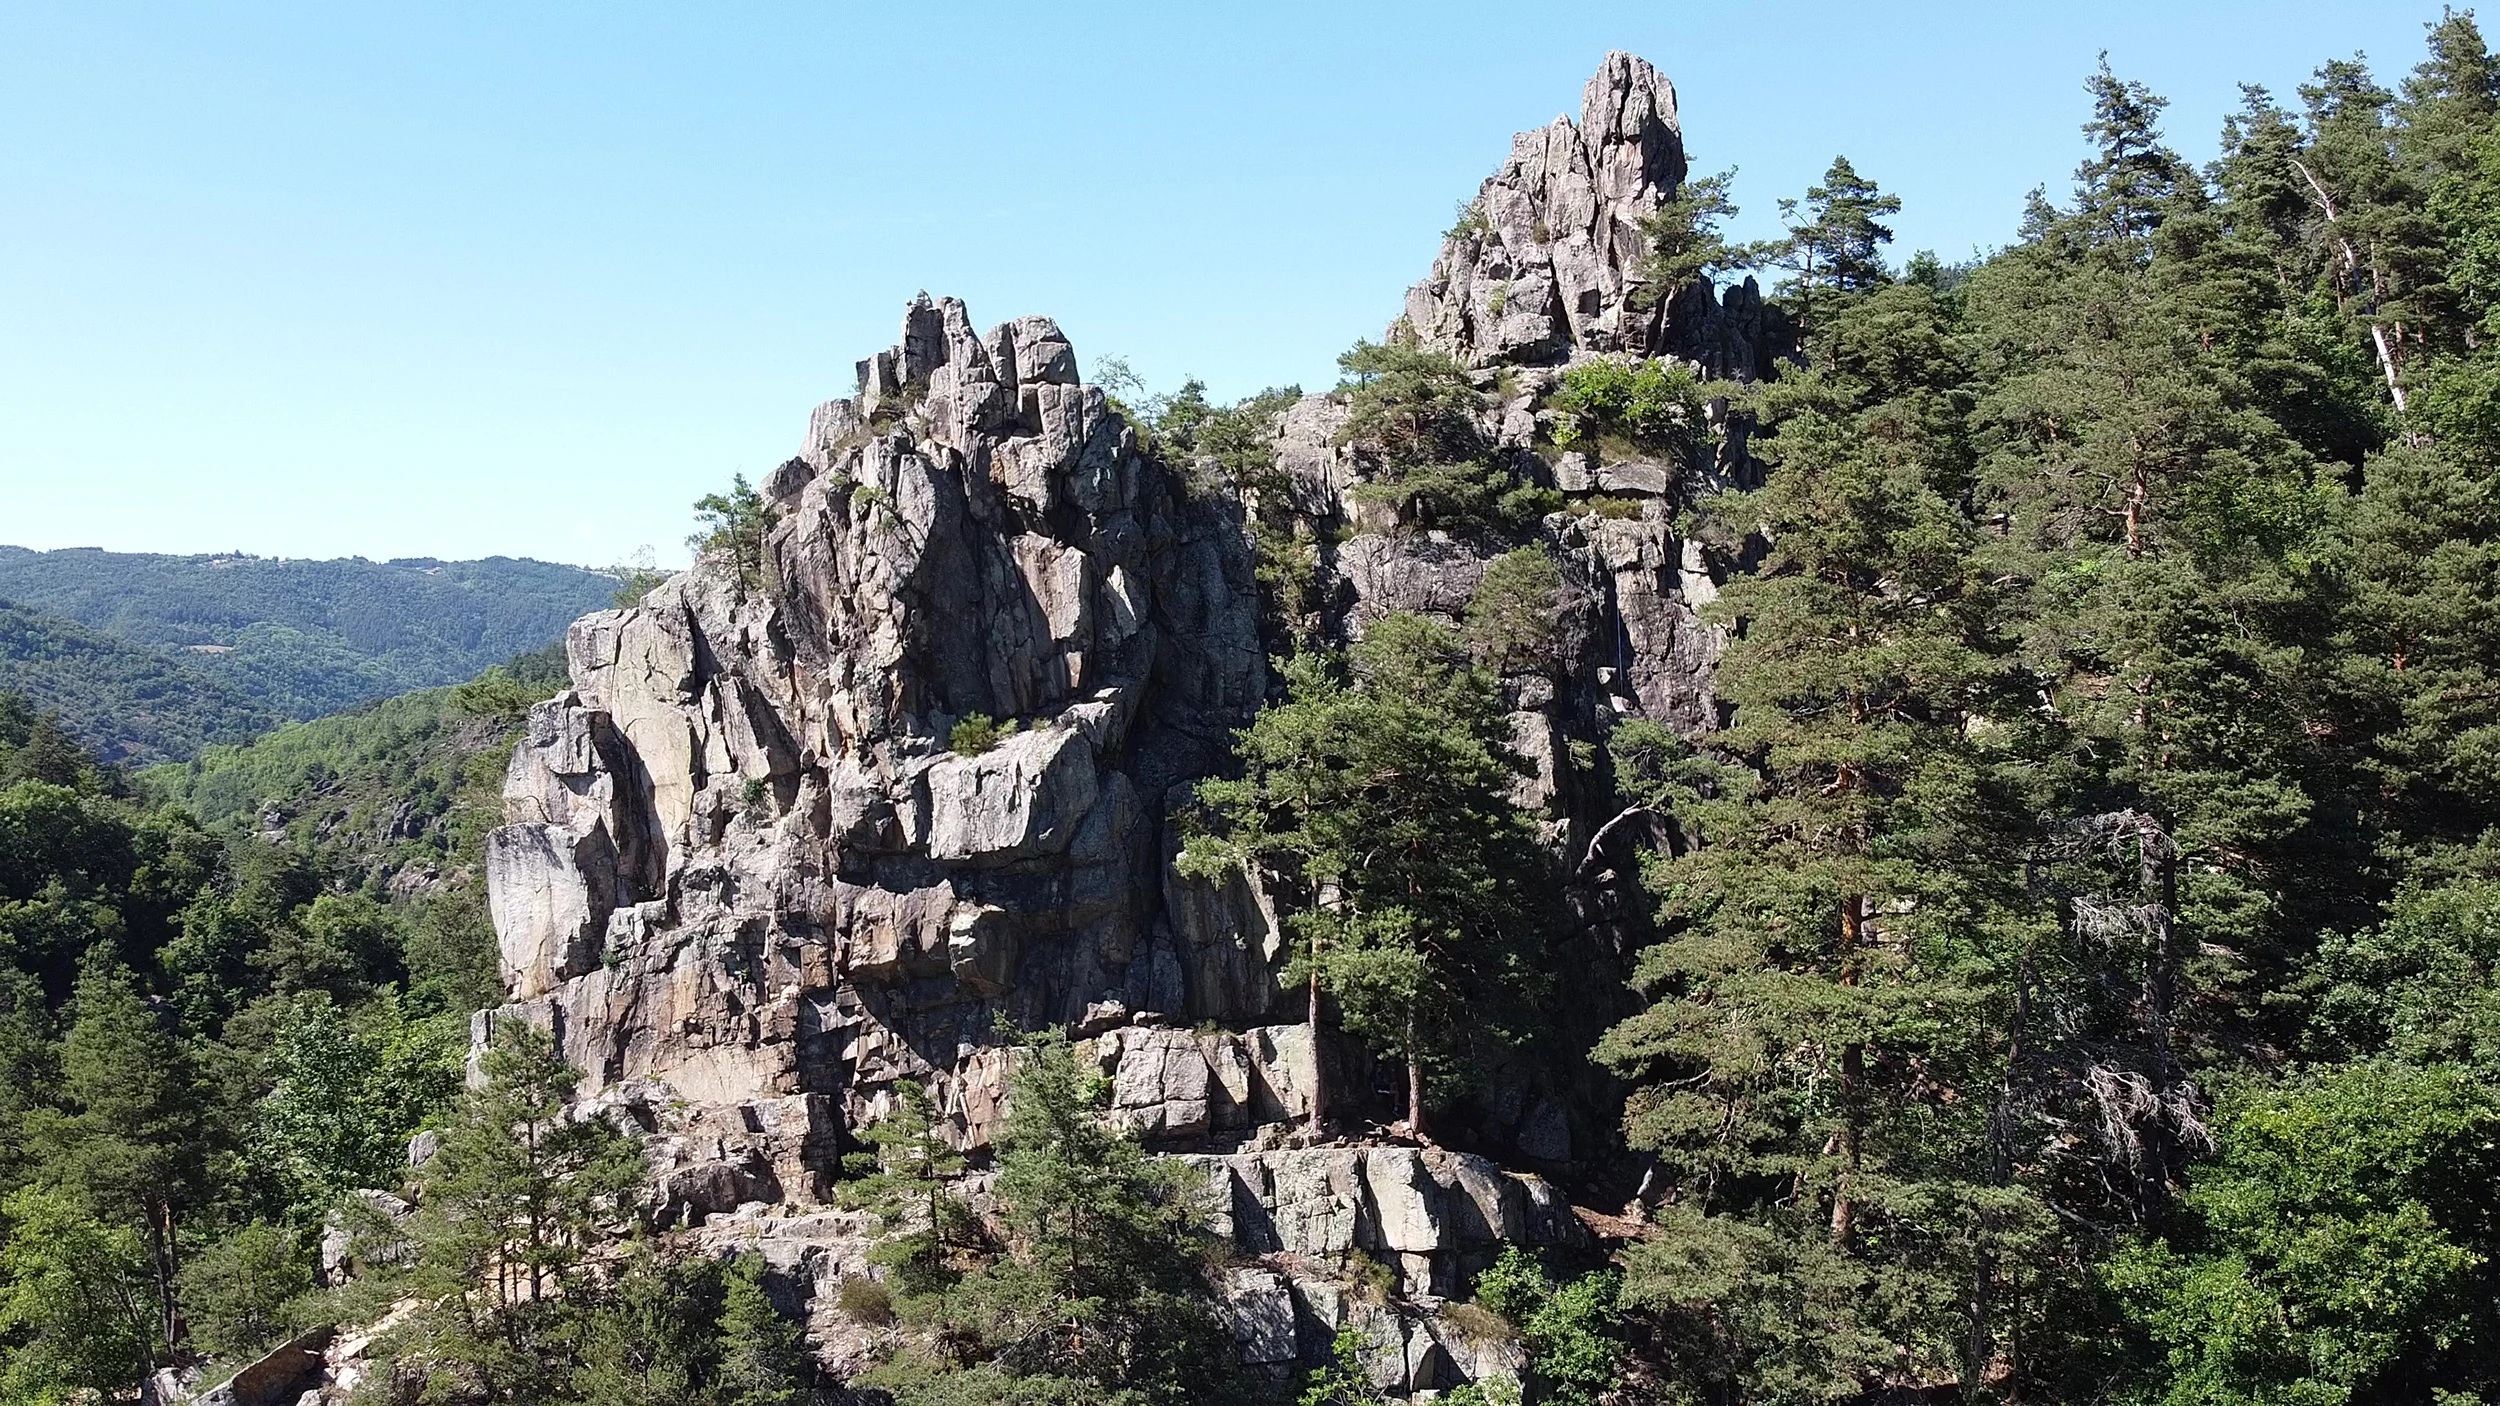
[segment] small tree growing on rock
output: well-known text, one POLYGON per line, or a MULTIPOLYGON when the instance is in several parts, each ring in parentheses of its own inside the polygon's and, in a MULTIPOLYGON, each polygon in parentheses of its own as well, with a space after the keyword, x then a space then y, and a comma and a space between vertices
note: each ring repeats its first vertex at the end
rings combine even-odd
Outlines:
MULTIPOLYGON (((1511 1043, 1513 1024, 1540 987, 1533 960, 1548 921, 1551 876, 1529 818, 1510 799, 1525 766, 1508 748, 1508 722, 1491 678, 1471 661, 1455 631, 1421 617, 1394 613, 1375 622, 1345 660, 1307 654, 1287 662, 1288 698, 1264 710, 1239 739, 1244 776, 1203 782, 1198 791, 1215 824, 1187 840, 1181 871, 1214 878, 1246 865, 1281 881, 1298 895, 1289 921, 1302 943, 1288 977, 1307 983, 1316 1067, 1324 993, 1335 997, 1347 1027, 1377 1054, 1406 1065, 1409 1128, 1423 1133, 1428 1073, 1457 1074, 1486 1042, 1511 1043)), ((1314 1067, 1312 1124, 1322 1127, 1328 1103, 1314 1067)))
POLYGON ((1029 1040, 1014 1069, 998 1163, 999 1249, 942 1288, 899 1304, 904 1322, 918 1334, 859 1384, 888 1392, 900 1406, 943 1406, 972 1402, 1220 1402, 1234 1398, 1229 1335, 1218 1320, 1203 1268, 1202 1210, 1181 1167, 1146 1157, 1134 1135, 1111 1125, 1100 1112, 1106 1081, 1086 1067, 1064 1037, 1046 1033, 1029 1040))

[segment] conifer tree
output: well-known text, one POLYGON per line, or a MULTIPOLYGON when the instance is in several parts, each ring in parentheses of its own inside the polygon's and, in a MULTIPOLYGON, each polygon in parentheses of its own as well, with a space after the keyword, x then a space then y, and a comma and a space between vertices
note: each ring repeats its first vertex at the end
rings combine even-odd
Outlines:
POLYGON ((185 1220, 201 1199, 208 1147, 202 1124, 206 1101, 189 1053, 140 994, 130 971, 107 949, 91 952, 77 987, 74 1019, 62 1045, 61 1064, 68 1110, 38 1109, 29 1117, 28 1141, 46 1151, 44 1178, 84 1202, 99 1221, 135 1227, 146 1250, 157 1303, 159 1349, 170 1356, 179 1346, 178 1286, 185 1220))
POLYGON ((1763 251, 1770 265, 1789 271, 1777 290, 1797 303, 1800 330, 1809 336, 1817 328, 1817 306, 1877 286, 1890 278, 1881 251, 1893 239, 1893 231, 1880 220, 1901 210, 1900 197, 1883 194, 1873 182, 1859 176, 1845 156, 1835 156, 1820 185, 1810 186, 1802 200, 1784 199, 1778 203, 1789 233, 1763 251))
POLYGON ((967 1160, 943 1137, 926 1087, 905 1079, 895 1085, 896 1106, 861 1134, 872 1150, 851 1157, 851 1169, 864 1175, 845 1188, 846 1198, 873 1209, 880 1218, 880 1239, 871 1259, 897 1274, 906 1295, 933 1291, 948 1282, 945 1260, 947 1248, 963 1238, 970 1225, 969 1213, 952 1191, 950 1181, 964 1170, 967 1160))
MULTIPOLYGON (((1335 997, 1348 1030, 1407 1069, 1407 1123, 1424 1132, 1429 1075, 1457 1075, 1491 1043, 1505 1041, 1537 984, 1531 960, 1549 920, 1552 877, 1528 819, 1510 798, 1524 765, 1509 750, 1506 723, 1493 685, 1452 630, 1420 617, 1392 613, 1372 623, 1344 662, 1308 653, 1287 662, 1288 700, 1263 710, 1239 741, 1245 776, 1202 783, 1199 794, 1221 828, 1191 837, 1184 872, 1222 876, 1245 864, 1293 889, 1290 921, 1300 941, 1288 978, 1307 984, 1316 1060, 1323 993, 1335 997)), ((1324 1099, 1314 1095, 1313 1127, 1325 1119, 1324 1099)))
POLYGON ((587 1294, 586 1268, 594 1239, 626 1218, 627 1198, 640 1181, 641 1161, 636 1143, 599 1118, 572 1118, 568 1099, 579 1078, 558 1054, 548 1034, 524 1022, 497 1025, 484 1060, 484 1083, 465 1092, 426 1174, 417 1212, 407 1230, 410 1258, 401 1291, 427 1304, 402 1349, 406 1360, 441 1379, 440 1390, 495 1401, 529 1401, 556 1395, 569 1379, 563 1342, 571 1330, 566 1304, 587 1294))
POLYGON ((2095 152, 2076 172, 2077 215, 2094 240, 2136 245, 2160 226, 2169 203, 2192 176, 2186 163, 2163 142, 2158 119, 2169 103, 2138 82, 2117 78, 2103 53, 2097 71, 2085 81, 2094 103, 2093 115, 2083 129, 2095 152))
POLYGON ((1850 1394, 1870 1378, 1886 1343, 1942 1339, 1986 1272, 1964 1227, 1972 1205, 1993 1200, 1983 1107, 2004 1066, 1987 1033, 2005 1019, 2002 990, 2026 926, 2012 855, 1974 735, 2000 700, 1991 590, 1972 570, 1973 527, 1954 504, 1970 469, 1950 411, 1953 358, 1895 360, 1848 350, 1862 331, 1941 318, 1932 289, 1905 284, 1852 306, 1833 330, 1834 366, 1784 380, 1760 396, 1768 481, 1731 514, 1764 525, 1770 552, 1755 575, 1732 582, 1713 612, 1740 626, 1717 675, 1732 721, 1685 759, 1655 739, 1647 800, 1670 817, 1681 842, 1649 875, 1666 938, 1643 954, 1636 978, 1654 1002, 1607 1035, 1599 1054, 1634 1080, 1626 1131, 1670 1173, 1681 1212, 1664 1238, 1629 1257, 1628 1300, 1668 1308, 1722 1298, 1739 1339, 1737 1377, 1772 1396, 1850 1394), (1843 1316, 1801 1336, 1781 1324, 1803 1309, 1789 1294, 1818 1282, 1829 1292, 1812 1311, 1843 1316))
POLYGON ((1083 1065, 1065 1037, 1045 1032, 1026 1041, 1012 1074, 996 1184, 1002 1246, 947 1287, 900 1303, 905 1324, 918 1331, 892 1358, 860 1379, 906 1406, 976 1401, 1183 1403, 1230 1397, 1229 1336, 1217 1320, 1201 1264, 1203 1208, 1194 1200, 1193 1179, 1175 1164, 1148 1159, 1133 1135, 1115 1127, 1099 1112, 1106 1081, 1083 1065))

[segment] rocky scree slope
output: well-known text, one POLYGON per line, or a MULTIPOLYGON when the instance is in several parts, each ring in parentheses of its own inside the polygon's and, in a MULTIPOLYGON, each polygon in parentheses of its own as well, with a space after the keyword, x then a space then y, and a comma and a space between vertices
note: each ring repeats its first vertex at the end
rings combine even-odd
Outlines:
MULTIPOLYGON (((1327 1061, 1352 1133, 1375 1081, 1356 1054, 1299 1023, 1276 906, 1248 880, 1213 885, 1175 872, 1176 818, 1272 689, 1248 513, 1277 506, 1205 488, 1146 448, 1046 318, 976 331, 961 302, 921 297, 906 312, 900 344, 859 364, 857 393, 816 409, 800 452, 763 485, 774 518, 757 572, 711 557, 630 609, 586 616, 568 636, 571 689, 531 713, 487 858, 510 1004, 478 1019, 539 1023, 583 1071, 587 1107, 646 1129, 657 1193, 693 1236, 761 1250, 837 1369, 861 1347, 828 1290, 866 1268, 864 1220, 830 1205, 837 1158, 911 1079, 930 1083, 954 1140, 977 1153, 996 1129, 1011 1052, 996 1025, 1072 1027, 1113 1079, 1115 1110, 1152 1145, 1203 1167, 1242 1255, 1229 1295, 1246 1359, 1266 1367, 1322 1359, 1339 1323, 1365 1326, 1377 1385, 1403 1394, 1511 1369, 1505 1346, 1469 1341, 1434 1311, 1506 1239, 1558 1242, 1586 1235, 1556 1185, 1612 1171, 1614 1109, 1593 1073, 1524 1066, 1447 1119, 1448 1151, 1357 1136, 1315 1147, 1300 1132, 1314 1059, 1327 1061), (979 713, 1020 727, 974 756, 948 749, 954 723, 979 713), (1396 1273, 1390 1306, 1347 1292, 1347 1267, 1368 1257, 1396 1273)), ((1617 989, 1631 941, 1630 830, 1613 811, 1603 744, 1618 719, 1648 718, 1694 734, 1719 721, 1710 679, 1721 636, 1694 615, 1736 563, 1673 530, 1676 509, 1749 475, 1741 426, 1714 403, 1703 450, 1661 462, 1552 452, 1543 402, 1568 364, 1597 355, 1665 356, 1737 380, 1764 374, 1784 335, 1752 286, 1644 291, 1642 222, 1672 196, 1686 169, 1672 88, 1640 59, 1612 54, 1587 87, 1580 117, 1520 136, 1391 332, 1473 368, 1485 438, 1514 473, 1559 491, 1568 505, 1531 532, 1564 566, 1563 636, 1557 659, 1504 680, 1533 805, 1572 887, 1578 929, 1551 957, 1579 992, 1617 989)), ((1457 618, 1503 542, 1415 530, 1350 495, 1371 471, 1340 396, 1311 395, 1282 414, 1273 444, 1281 489, 1317 544, 1311 632, 1343 640, 1390 610, 1457 618)), ((1603 998, 1577 1016, 1602 1027, 1603 998)))

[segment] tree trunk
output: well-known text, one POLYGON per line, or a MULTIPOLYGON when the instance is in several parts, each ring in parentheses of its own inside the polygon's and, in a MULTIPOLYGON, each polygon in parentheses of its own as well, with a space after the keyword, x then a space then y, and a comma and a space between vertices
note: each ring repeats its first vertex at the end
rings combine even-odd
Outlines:
POLYGON ((1322 1050, 1321 989, 1318 967, 1318 946, 1316 935, 1312 941, 1311 966, 1308 988, 1308 1026, 1310 1050, 1310 1094, 1309 1133, 1314 1140, 1324 1137, 1326 1101, 1325 1062, 1322 1050))
MULTIPOLYGON (((2340 226, 2340 214, 2327 190, 2305 164, 2296 160, 2291 162, 2305 180, 2330 229, 2334 230, 2339 253, 2348 279, 2358 279, 2360 266, 2357 250, 2340 226)), ((2392 400, 2401 415, 2408 411, 2407 398, 2399 377, 2398 348, 2391 345, 2384 327, 2376 322, 2377 299, 2373 296, 2370 307, 2372 315, 2371 332, 2375 353, 2392 400)))
POLYGON ((178 1345, 178 1310, 176 1286, 178 1268, 175 1259, 173 1212, 169 1202, 145 1207, 152 1273, 158 1299, 158 1329, 166 1354, 170 1358, 178 1345))
MULTIPOLYGON (((2005 1072, 1989 1115, 1990 1184, 1999 1187, 2010 1184, 2014 1141, 2014 1102, 2021 1084, 2021 1067, 2026 1057, 2034 955, 2027 950, 2018 968, 2016 999, 2012 1016, 2005 1072)), ((1983 1224, 1974 1264, 1969 1326, 1964 1352, 1963 1389, 1966 1399, 1979 1400, 1986 1396, 1983 1386, 1987 1366, 1993 1355, 1992 1316, 1996 1271, 1995 1256, 1986 1239, 1987 1227, 1983 1224)))
POLYGON ((2148 497, 2148 487, 2143 470, 2140 466, 2135 472, 2125 511, 2126 534, 2125 539, 2126 556, 2131 560, 2142 555, 2142 514, 2148 497))
POLYGON ((2152 928, 2143 995, 2146 1009, 2156 1104, 2153 1155, 2145 1159, 2140 1190, 2150 1205, 2159 1205, 2167 1196, 2173 1139, 2159 1123, 2171 1106, 2177 1071, 2172 1051, 2171 1022, 2176 999, 2177 932, 2176 928, 2177 854, 2165 831, 2139 838, 2139 861, 2143 868, 2142 882, 2154 895, 2152 928))
POLYGON ((1419 1141, 1426 1137, 1420 1055, 1414 1043, 1415 1035, 1413 1023, 1410 1019, 1408 1027, 1407 1079, 1408 1123, 1410 1134, 1419 1141))
POLYGON ((1853 1041, 1844 1045, 1841 1058, 1839 1087, 1842 1121, 1836 1135, 1835 1153, 1842 1160, 1830 1222, 1830 1242, 1836 1247, 1846 1247, 1854 1228, 1855 1212, 1853 1178, 1861 1157, 1857 1104, 1858 1088, 1863 1076, 1864 1044, 1853 1041))

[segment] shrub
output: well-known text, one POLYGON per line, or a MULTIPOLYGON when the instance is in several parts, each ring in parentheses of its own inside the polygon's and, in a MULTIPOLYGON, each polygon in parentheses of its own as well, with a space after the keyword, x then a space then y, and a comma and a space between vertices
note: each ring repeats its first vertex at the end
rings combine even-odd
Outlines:
POLYGON ((1680 453, 1698 443, 1704 403, 1696 378, 1682 368, 1655 359, 1633 363, 1601 358, 1568 369, 1550 403, 1556 413, 1551 434, 1554 445, 1565 449, 1606 438, 1620 438, 1643 452, 1680 453))
POLYGON ((1491 561, 1467 606, 1464 623, 1478 655, 1497 672, 1510 673, 1556 665, 1563 579, 1557 562, 1542 546, 1526 546, 1491 561))
POLYGON ((1639 520, 1645 514, 1642 500, 1610 495, 1604 495, 1583 500, 1575 505, 1578 512, 1614 520, 1639 520))
POLYGON ((841 1311, 859 1322, 880 1326, 892 1323, 894 1316, 892 1298, 886 1285, 862 1275, 846 1275, 840 1282, 837 1297, 837 1306, 841 1311))
POLYGON ((951 751, 968 756, 977 755, 1018 732, 1018 724, 1011 720, 1003 724, 995 722, 985 714, 974 712, 965 715, 950 727, 947 744, 951 751))
POLYGON ((1442 1314, 1443 1319, 1469 1340, 1479 1342, 1500 1342, 1513 1340, 1517 1335, 1516 1326, 1503 1317, 1478 1304, 1461 1302, 1446 1305, 1442 1314))
POLYGON ((1355 1252, 1348 1255, 1344 1266, 1349 1293, 1358 1299, 1374 1303, 1387 1303, 1393 1295, 1396 1285, 1396 1278, 1387 1266, 1366 1254, 1355 1252))
POLYGON ((1594 1406, 1617 1382, 1624 1353, 1617 1300, 1620 1279, 1614 1270, 1598 1270, 1557 1286, 1538 1263, 1514 1244, 1475 1281, 1476 1305, 1515 1326, 1528 1354, 1530 1392, 1536 1400, 1563 1406, 1594 1406))
POLYGON ((255 1221, 228 1233, 182 1267, 179 1295, 193 1341, 216 1359, 245 1357, 301 1327, 300 1314, 289 1305, 315 1287, 303 1247, 277 1227, 255 1221))

